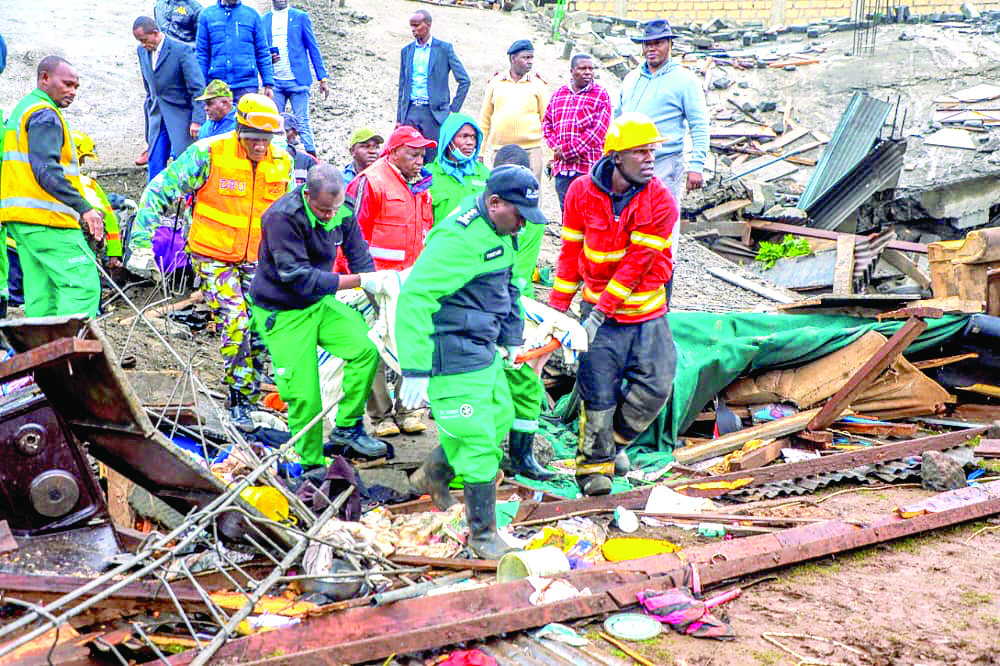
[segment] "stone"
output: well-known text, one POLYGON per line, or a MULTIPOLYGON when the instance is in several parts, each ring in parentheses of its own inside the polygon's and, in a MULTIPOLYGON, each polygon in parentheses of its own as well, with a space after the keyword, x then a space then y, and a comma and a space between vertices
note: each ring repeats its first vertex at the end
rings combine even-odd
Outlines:
POLYGON ((777 110, 777 102, 771 101, 763 101, 759 106, 759 110, 762 112, 771 112, 777 110))
POLYGON ((981 14, 974 4, 970 3, 965 3, 961 5, 961 11, 965 20, 975 20, 981 18, 981 14))
POLYGON ((795 65, 790 64, 783 67, 783 70, 789 72, 796 71, 797 69, 796 65, 795 65))
POLYGON ((913 35, 905 31, 899 34, 898 41, 912 41, 916 38, 913 35))
POLYGON ((750 87, 750 82, 746 81, 742 81, 738 83, 738 86, 743 89, 746 89, 750 87))
POLYGON ((921 468, 920 472, 922 486, 929 490, 940 492, 957 489, 967 486, 966 476, 962 466, 944 453, 937 451, 928 451, 922 454, 921 468))
POLYGON ((754 33, 752 31, 748 31, 743 33, 742 38, 742 43, 744 47, 752 46, 753 41, 753 37, 754 33))
POLYGON ((712 84, 713 88, 722 90, 728 88, 731 84, 731 80, 725 77, 721 77, 713 80, 712 84))
POLYGON ((776 205, 769 208, 764 212, 763 217, 774 219, 791 219, 804 220, 808 219, 808 215, 804 210, 789 206, 776 205))
POLYGON ((741 107, 742 111, 747 114, 751 114, 755 113, 757 109, 755 105, 749 102, 745 102, 741 107))
POLYGON ((708 37, 691 37, 689 40, 692 45, 699 49, 711 49, 714 45, 714 40, 708 37))

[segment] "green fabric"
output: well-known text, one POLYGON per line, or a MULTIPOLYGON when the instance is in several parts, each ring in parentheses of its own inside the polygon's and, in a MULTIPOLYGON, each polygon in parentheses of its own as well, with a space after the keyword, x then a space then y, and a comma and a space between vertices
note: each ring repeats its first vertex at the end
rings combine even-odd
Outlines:
MULTIPOLYGON (((274 312, 255 306, 251 307, 254 328, 261 334, 272 358, 275 379, 281 397, 288 405, 288 422, 290 431, 295 435, 322 410, 318 364, 317 345, 345 362, 342 385, 344 396, 338 404, 336 422, 339 427, 352 427, 363 417, 364 409, 378 366, 379 355, 376 347, 367 336, 368 328, 361 314, 329 295, 305 309, 274 312), (273 322, 269 330, 267 325, 273 316, 273 322)), ((318 424, 297 442, 296 449, 304 465, 324 465, 322 424, 318 424)))
POLYGON ((533 274, 537 265, 545 229, 545 225, 528 222, 517 236, 518 247, 514 273, 521 295, 534 299, 534 291, 533 274))
POLYGON ((476 213, 475 198, 468 198, 460 212, 433 226, 428 234, 424 248, 403 285, 397 306, 395 338, 401 367, 404 372, 427 375, 431 372, 434 348, 432 316, 441 308, 441 300, 456 293, 480 275, 502 271, 515 265, 513 243, 511 236, 499 236, 486 219, 476 213))
POLYGON ((541 379, 528 364, 523 364, 517 368, 507 368, 505 372, 512 398, 514 411, 514 421, 512 429, 521 432, 536 432, 538 428, 538 420, 545 400, 544 389, 541 379))
POLYGON ((461 184, 452 176, 445 172, 436 160, 425 168, 432 174, 432 181, 429 191, 432 199, 433 217, 435 223, 441 222, 455 212, 465 198, 477 195, 483 192, 490 174, 490 169, 480 162, 476 162, 475 172, 461 184))
MULTIPOLYGON (((515 480, 522 484, 541 491, 561 497, 571 499, 582 497, 579 486, 574 476, 570 475, 560 475, 551 481, 540 481, 519 475, 515 475, 515 480)), ((631 490, 635 487, 625 477, 615 477, 613 480, 611 494, 617 494, 631 490)))
POLYGON ((0 298, 9 299, 9 286, 8 282, 9 272, 9 259, 7 247, 7 238, 8 234, 7 229, 4 225, 0 224, 0 298))
MULTIPOLYGON (((742 374, 776 368, 791 367, 822 357, 853 342, 872 329, 890 337, 904 322, 898 320, 881 322, 842 315, 770 314, 737 313, 719 314, 708 313, 670 312, 668 317, 678 356, 678 364, 672 399, 651 426, 629 449, 630 456, 635 449, 670 450, 679 435, 691 425, 697 415, 715 395, 742 374)), ((968 316, 949 315, 939 319, 927 319, 928 328, 909 348, 910 353, 943 343, 964 328, 968 316)))
POLYGON ((26 317, 61 316, 83 314, 93 317, 97 315, 101 293, 100 282, 95 258, 80 229, 57 228, 32 224, 8 223, 8 231, 17 244, 23 279, 26 317))
POLYGON ((492 364, 486 368, 472 372, 452 375, 436 375, 429 378, 428 397, 438 431, 439 441, 453 470, 467 483, 492 483, 498 471, 502 455, 501 443, 509 431, 514 416, 510 393, 503 373, 504 363, 498 353, 492 364))
POLYGON ((346 204, 342 204, 334 215, 330 220, 325 222, 320 220, 310 208, 307 198, 307 191, 305 186, 300 186, 300 195, 307 218, 314 229, 319 225, 326 231, 339 227, 345 219, 351 216, 353 212, 346 204))

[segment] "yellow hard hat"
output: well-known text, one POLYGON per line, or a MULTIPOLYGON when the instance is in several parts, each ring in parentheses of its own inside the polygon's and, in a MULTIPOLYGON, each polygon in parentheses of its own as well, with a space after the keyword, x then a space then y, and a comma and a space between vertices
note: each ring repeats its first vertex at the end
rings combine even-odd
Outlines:
POLYGON ((617 152, 631 149, 640 146, 665 142, 665 138, 661 137, 653 121, 646 115, 635 112, 627 112, 612 120, 607 132, 604 145, 604 153, 617 152))
POLYGON ((237 104, 237 122, 240 127, 264 133, 276 134, 282 131, 282 119, 274 102, 264 94, 244 94, 237 104))
POLYGON ((76 130, 72 130, 71 135, 76 151, 78 159, 88 157, 96 160, 97 156, 94 142, 86 133, 76 130))

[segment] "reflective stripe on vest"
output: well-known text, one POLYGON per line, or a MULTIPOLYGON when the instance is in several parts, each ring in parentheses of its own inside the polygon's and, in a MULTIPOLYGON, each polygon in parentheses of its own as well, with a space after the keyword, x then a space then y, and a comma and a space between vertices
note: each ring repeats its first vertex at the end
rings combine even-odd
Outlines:
POLYGON ((291 174, 291 160, 289 154, 274 146, 269 147, 266 157, 253 168, 234 132, 210 138, 211 169, 208 179, 198 192, 187 244, 193 252, 227 262, 257 261, 261 234, 261 216, 271 204, 285 194, 291 174))
POLYGON ((423 248, 425 236, 433 223, 433 211, 429 194, 425 192, 414 195, 395 170, 385 158, 381 158, 364 171, 372 192, 377 192, 381 207, 376 214, 369 241, 370 253, 378 270, 402 270, 413 265, 423 248))
POLYGON ((63 142, 59 163, 67 180, 81 195, 85 197, 80 180, 80 171, 74 146, 69 129, 58 108, 37 89, 21 100, 9 118, 2 136, 2 162, 0 166, 0 222, 11 221, 63 228, 79 228, 79 213, 44 190, 36 179, 30 165, 27 123, 32 115, 44 109, 53 109, 60 120, 63 132, 63 142))

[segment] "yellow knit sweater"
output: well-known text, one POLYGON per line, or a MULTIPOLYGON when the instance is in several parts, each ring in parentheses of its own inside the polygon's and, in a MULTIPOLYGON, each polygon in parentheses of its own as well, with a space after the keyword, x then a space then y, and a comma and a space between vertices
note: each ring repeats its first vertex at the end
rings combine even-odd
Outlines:
POLYGON ((497 148, 513 143, 525 149, 540 147, 543 138, 541 124, 550 96, 546 83, 535 72, 530 72, 517 81, 512 80, 508 71, 494 76, 486 86, 479 122, 484 138, 484 144, 497 148))

